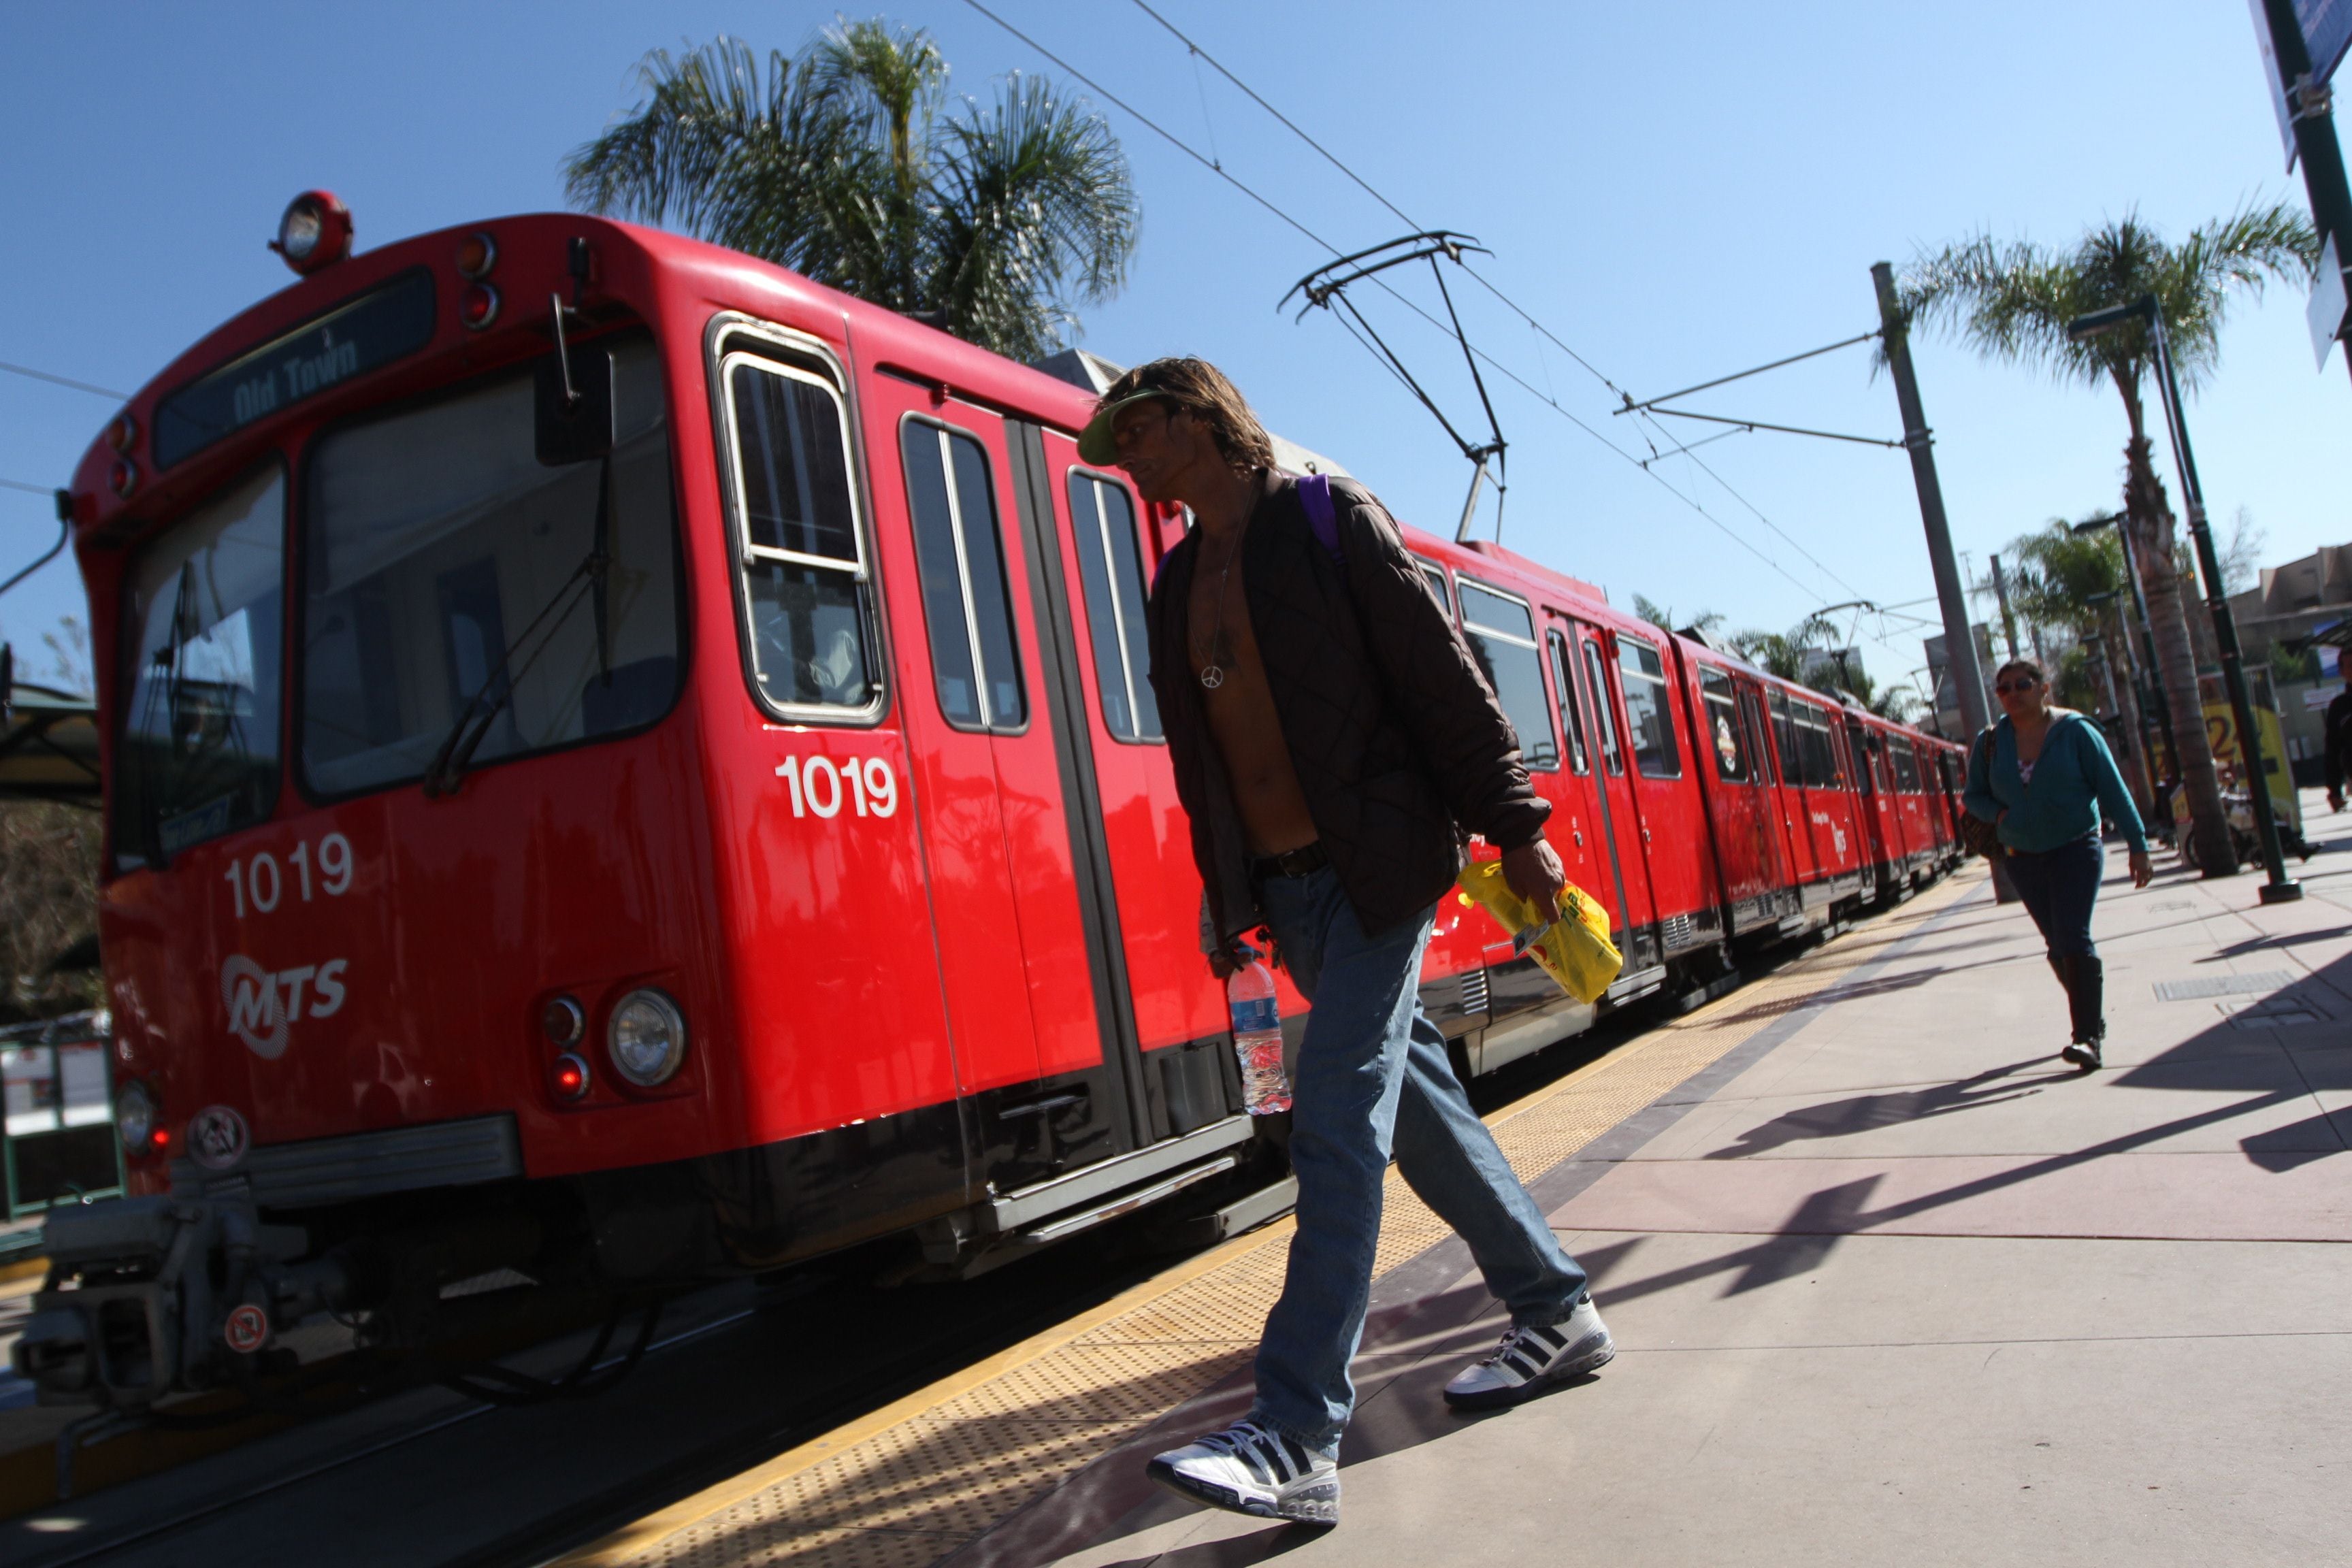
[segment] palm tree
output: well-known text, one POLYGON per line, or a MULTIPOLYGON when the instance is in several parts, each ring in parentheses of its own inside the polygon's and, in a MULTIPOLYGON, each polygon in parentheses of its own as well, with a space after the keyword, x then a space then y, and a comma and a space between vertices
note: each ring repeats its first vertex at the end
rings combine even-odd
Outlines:
MULTIPOLYGON (((1833 622, 1817 612, 1783 634, 1752 628, 1729 634, 1724 640, 1728 649, 1769 674, 1854 703, 1869 712, 1896 722, 1909 722, 1919 706, 1915 695, 1899 685, 1881 686, 1848 649, 1832 646, 1839 633, 1833 622)), ((1635 595, 1637 608, 1646 601, 1635 595)))
MULTIPOLYGON (((2111 674, 2131 669, 2123 612, 2128 595, 2123 551, 2116 536, 2108 531, 2077 533, 2063 519, 2053 519, 2040 531, 2013 540, 2005 551, 2016 563, 2009 587, 2011 602, 2020 615, 2040 627, 2064 627, 2075 636, 2082 651, 2095 647, 2111 674)), ((2141 745, 2137 690, 2123 710, 2126 773, 2134 778, 2135 793, 2144 809, 2151 806, 2150 771, 2141 745)), ((2086 656, 2070 667, 2069 695, 2095 710, 2099 694, 2086 656)))
POLYGON ((1013 74, 989 104, 947 100, 947 65, 927 31, 893 29, 878 19, 828 28, 794 59, 771 50, 764 67, 742 41, 725 37, 678 58, 656 49, 639 63, 642 101, 565 161, 568 195, 584 209, 677 226, 892 309, 920 316, 972 342, 1024 361, 1053 352, 1077 324, 1073 303, 1104 303, 1120 289, 1137 237, 1139 213, 1126 159, 1105 121, 1043 79, 1013 74))
MULTIPOLYGON (((1905 319, 1961 336, 1985 356, 2042 367, 2063 381, 2111 385, 2123 401, 2128 426, 2123 493, 2168 703, 2176 716, 2203 711, 2176 557, 2177 530, 2163 484, 2155 472, 2141 390, 2153 354, 2147 332, 2137 324, 2077 343, 2067 340, 2065 323, 2090 310, 2155 296, 2182 381, 2192 388, 2216 366, 2219 330, 2234 292, 2258 295, 2270 279, 2306 279, 2315 270, 2318 247, 2312 226, 2300 212, 2283 204, 2252 207, 2194 229, 2179 245, 2169 245, 2134 215, 2093 228, 2068 252, 2049 251, 2024 240, 2003 245, 1981 235, 1920 258, 1906 275, 1901 296, 1905 319)), ((2199 863, 2216 876, 2238 866, 2204 726, 2194 721, 2175 725, 2182 786, 2188 798, 2199 863)))

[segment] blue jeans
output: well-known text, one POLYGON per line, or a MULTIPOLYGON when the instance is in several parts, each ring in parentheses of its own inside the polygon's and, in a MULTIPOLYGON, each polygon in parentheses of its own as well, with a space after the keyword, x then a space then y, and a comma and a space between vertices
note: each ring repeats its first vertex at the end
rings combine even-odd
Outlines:
POLYGON ((2045 852, 2013 851, 2005 863, 2018 892, 2053 958, 2095 956, 2091 927, 2093 911, 2104 875, 2105 858, 2101 840, 2095 834, 2045 852))
POLYGON ((1297 1055, 1290 1152, 1299 1192, 1284 1292, 1268 1317, 1256 1362, 1254 1419, 1323 1454, 1334 1455, 1356 1399, 1349 1367, 1363 1331, 1381 1226, 1385 1168, 1392 1152, 1411 1188, 1467 1242, 1489 1289, 1520 1325, 1541 1326, 1565 1320, 1585 1295, 1586 1274, 1559 1243, 1468 1100, 1448 1058, 1443 1036, 1419 1008, 1418 980, 1434 910, 1367 936, 1335 875, 1328 867, 1303 878, 1267 878, 1260 900, 1294 983, 1315 1004, 1297 1055))

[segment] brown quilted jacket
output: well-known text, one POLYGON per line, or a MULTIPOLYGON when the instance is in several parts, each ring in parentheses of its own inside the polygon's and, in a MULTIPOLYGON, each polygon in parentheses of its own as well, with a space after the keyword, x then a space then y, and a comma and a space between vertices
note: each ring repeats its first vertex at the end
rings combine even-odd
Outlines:
MULTIPOLYGON (((1463 866, 1460 826, 1507 849, 1539 838, 1550 805, 1532 790, 1510 722, 1381 503, 1359 485, 1331 480, 1340 557, 1337 562, 1314 535, 1293 482, 1279 484, 1259 504, 1242 548, 1248 611, 1293 764, 1325 851, 1364 929, 1376 933, 1434 903, 1463 866)), ((1197 531, 1171 551, 1158 572, 1149 606, 1152 679, 1216 936, 1230 937, 1262 922, 1247 871, 1248 849, 1187 659, 1189 586, 1198 550, 1197 531)))

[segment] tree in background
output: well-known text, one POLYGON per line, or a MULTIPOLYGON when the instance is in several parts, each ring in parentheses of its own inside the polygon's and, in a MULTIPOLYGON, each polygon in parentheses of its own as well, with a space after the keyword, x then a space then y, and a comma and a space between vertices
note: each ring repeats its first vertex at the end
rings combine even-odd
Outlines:
POLYGON ((1849 698, 1867 711, 1897 722, 1909 722, 1920 708, 1915 694, 1899 685, 1881 686, 1855 657, 1837 646, 1838 629, 1827 616, 1815 613, 1783 634, 1753 628, 1729 634, 1724 644, 1731 651, 1770 674, 1840 698, 1849 698))
POLYGON ((100 819, 95 811, 41 801, 0 801, 0 1021, 26 1020, 99 1005, 100 989, 96 969, 73 956, 73 949, 86 947, 96 931, 100 819))
MULTIPOLYGON (((2176 716, 2202 712, 2176 552, 2179 532, 2154 465, 2142 386, 2153 365, 2149 336, 2137 322, 2078 343, 2066 339, 2065 324, 2089 311, 2155 296, 2184 386, 2197 386, 2218 363, 2218 331, 2235 292, 2259 294, 2270 279, 2306 281, 2315 268, 2318 245, 2308 218, 2285 204, 2252 207, 2197 228, 2175 247, 2133 216, 2093 228, 2068 252, 2053 251, 2022 240, 2004 246, 1983 235, 1920 258, 1906 274, 1902 300, 1906 319, 1960 336, 1985 356, 2045 368, 2061 380, 2115 388, 2128 420, 2122 501, 2135 543, 2168 701, 2176 716)), ((2202 724, 2175 724, 2199 864, 2220 875, 2238 866, 2217 772, 2202 724)))
POLYGON ((928 32, 870 20, 826 29, 794 59, 771 50, 764 72, 749 45, 725 37, 679 58, 656 49, 639 64, 644 100, 565 161, 568 195, 584 209, 677 226, 890 309, 924 318, 972 342, 1021 361, 1050 354, 1077 324, 1072 302, 1103 303, 1119 291, 1136 240, 1139 215, 1125 156, 1105 121, 1040 78, 1010 76, 989 105, 947 99, 948 66, 928 32))
POLYGON ((1726 617, 1719 612, 1703 611, 1686 621, 1678 624, 1674 610, 1636 592, 1632 595, 1635 616, 1663 629, 1685 635, 1695 631, 1703 635, 1712 632, 1721 626, 1726 617))
POLYGON ((2050 673, 2060 703, 2096 713, 2108 702, 2110 679, 2116 708, 2123 720, 2125 767, 2143 811, 2152 809, 2152 773, 2143 751, 2136 691, 2128 694, 2126 611, 2130 597, 2121 544, 2110 529, 2077 533, 2063 519, 2053 519, 2040 531, 2014 539, 2005 550, 2015 564, 2009 593, 2013 610, 2040 627, 2063 629, 2074 644, 2060 649, 2050 673))

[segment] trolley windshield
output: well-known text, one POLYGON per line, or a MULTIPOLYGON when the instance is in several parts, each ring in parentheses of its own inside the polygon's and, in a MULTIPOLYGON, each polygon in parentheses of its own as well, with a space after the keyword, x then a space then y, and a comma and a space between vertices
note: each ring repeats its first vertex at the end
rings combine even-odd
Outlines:
POLYGON ((616 445, 608 457, 547 465, 536 455, 533 374, 527 368, 400 411, 334 428, 314 444, 307 472, 297 734, 302 784, 313 796, 337 797, 421 779, 459 726, 481 727, 471 766, 604 738, 646 726, 670 709, 679 681, 678 582, 666 414, 658 363, 650 339, 635 334, 599 344, 612 353, 616 445))

